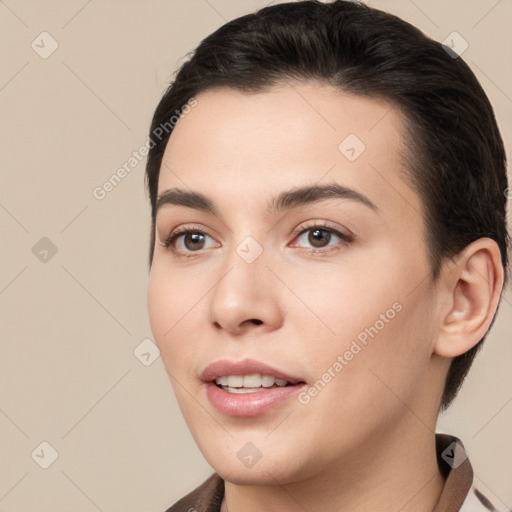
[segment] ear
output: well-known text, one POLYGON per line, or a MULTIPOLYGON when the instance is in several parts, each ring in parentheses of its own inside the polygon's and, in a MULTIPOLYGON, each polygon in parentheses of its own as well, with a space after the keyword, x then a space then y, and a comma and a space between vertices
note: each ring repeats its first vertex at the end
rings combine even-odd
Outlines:
POLYGON ((458 356, 468 351, 484 337, 492 322, 498 306, 504 282, 504 271, 499 247, 495 241, 488 238, 481 238, 468 245, 454 260, 443 269, 440 276, 442 293, 446 300, 441 313, 439 335, 433 351, 440 356, 451 358, 458 356))

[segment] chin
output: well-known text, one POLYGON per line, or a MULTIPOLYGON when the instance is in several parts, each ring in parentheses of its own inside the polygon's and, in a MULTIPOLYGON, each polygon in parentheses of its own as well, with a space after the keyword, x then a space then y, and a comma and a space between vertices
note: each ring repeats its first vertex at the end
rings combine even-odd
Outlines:
MULTIPOLYGON (((208 463, 223 479, 237 485, 271 485, 286 484, 299 481, 310 476, 306 473, 311 471, 306 461, 299 460, 292 454, 281 453, 277 454, 273 449, 273 457, 262 453, 259 459, 254 458, 255 452, 252 459, 243 460, 252 451, 247 447, 245 453, 243 450, 218 452, 210 449, 206 451, 201 450, 208 463)), ((267 447, 265 451, 271 448, 267 447)))
MULTIPOLYGON (((230 467, 214 469, 223 479, 237 485, 245 485, 270 486, 287 484, 301 480, 298 476, 290 473, 290 471, 277 468, 270 468, 262 467, 244 468, 234 467, 231 464, 230 467)), ((286 467, 286 464, 281 465, 286 467)))

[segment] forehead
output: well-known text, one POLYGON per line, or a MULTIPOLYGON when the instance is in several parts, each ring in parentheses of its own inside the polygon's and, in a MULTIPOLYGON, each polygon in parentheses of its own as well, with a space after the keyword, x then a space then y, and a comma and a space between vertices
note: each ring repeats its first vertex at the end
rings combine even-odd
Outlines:
POLYGON ((334 181, 370 196, 376 205, 393 205, 402 213, 411 208, 419 212, 422 203, 403 178, 407 173, 403 156, 405 132, 401 112, 391 104, 382 100, 345 93, 336 88, 316 83, 286 83, 266 91, 250 94, 228 88, 221 88, 205 91, 196 97, 197 105, 181 118, 170 138, 163 158, 159 182, 159 194, 171 187, 190 188, 208 195, 215 194, 224 202, 243 200, 256 206, 258 199, 293 186, 334 181))

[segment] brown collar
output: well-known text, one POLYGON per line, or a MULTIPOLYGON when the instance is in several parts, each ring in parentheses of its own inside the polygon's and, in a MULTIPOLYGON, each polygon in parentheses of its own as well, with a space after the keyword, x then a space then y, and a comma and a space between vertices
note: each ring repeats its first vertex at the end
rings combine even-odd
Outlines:
POLYGON ((461 441, 453 436, 442 434, 436 434, 436 445, 437 459, 440 471, 445 479, 445 483, 442 492, 433 512, 458 512, 465 500, 470 490, 473 483, 473 470, 465 451, 461 441))
MULTIPOLYGON (((473 480, 473 471, 460 440, 455 437, 444 434, 436 434, 436 449, 439 468, 445 480, 445 484, 438 502, 434 508, 433 512, 459 512, 462 505, 471 488, 473 480)), ((219 512, 224 495, 224 480, 215 472, 197 488, 169 508, 166 512, 189 512, 194 509, 198 512, 219 512)))
POLYGON ((169 508, 166 512, 190 512, 194 510, 197 512, 220 512, 221 505, 224 495, 224 480, 216 473, 214 473, 198 487, 169 508))

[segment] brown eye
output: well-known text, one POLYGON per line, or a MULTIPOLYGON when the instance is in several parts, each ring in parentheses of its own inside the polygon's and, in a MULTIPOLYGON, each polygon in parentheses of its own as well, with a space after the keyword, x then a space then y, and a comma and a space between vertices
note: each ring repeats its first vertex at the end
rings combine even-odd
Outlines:
POLYGON ((308 241, 313 247, 324 247, 330 242, 331 238, 331 233, 327 230, 315 228, 309 230, 308 241))
POLYGON ((328 248, 328 250, 335 249, 341 245, 345 245, 352 241, 352 237, 327 226, 321 226, 315 225, 302 230, 297 237, 298 245, 304 248, 309 248, 311 252, 316 252, 321 253, 323 248, 328 248), (318 252, 310 249, 319 249, 318 252))
POLYGON ((186 249, 193 251, 201 249, 204 247, 205 239, 205 234, 198 232, 191 232, 183 235, 183 243, 186 249))
POLYGON ((191 256, 195 253, 200 253, 203 249, 207 249, 213 247, 218 246, 212 237, 200 230, 188 228, 183 228, 171 233, 164 243, 164 247, 168 248, 178 256, 191 256))

